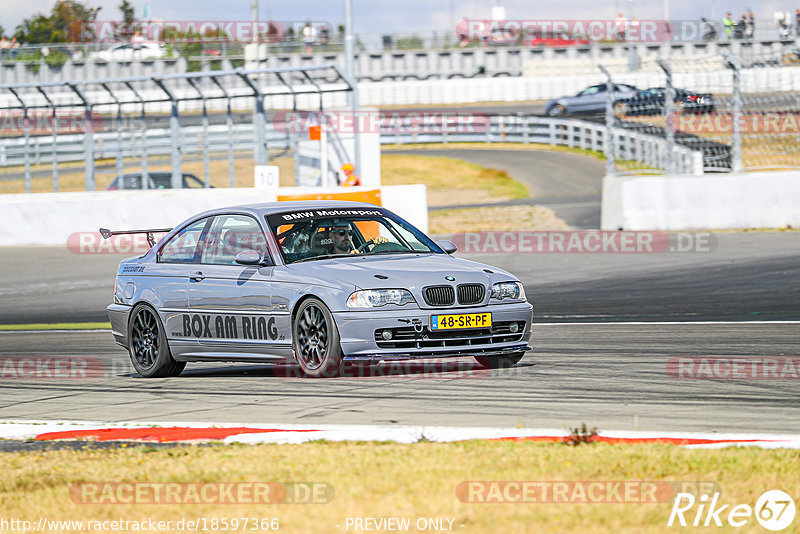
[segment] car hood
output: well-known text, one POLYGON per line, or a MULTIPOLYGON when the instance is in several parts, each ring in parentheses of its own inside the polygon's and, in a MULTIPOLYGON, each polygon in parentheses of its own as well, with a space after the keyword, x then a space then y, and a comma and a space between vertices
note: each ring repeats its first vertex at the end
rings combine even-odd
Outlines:
POLYGON ((423 287, 434 285, 456 285, 466 283, 480 283, 485 285, 488 291, 492 284, 501 281, 517 281, 516 277, 506 271, 487 265, 442 254, 421 254, 417 255, 358 256, 306 262, 285 266, 286 270, 299 277, 324 280, 330 283, 334 281, 347 286, 353 286, 357 289, 401 288, 410 290, 422 307, 425 302, 420 298, 423 287), (450 276, 455 280, 446 280, 450 276))

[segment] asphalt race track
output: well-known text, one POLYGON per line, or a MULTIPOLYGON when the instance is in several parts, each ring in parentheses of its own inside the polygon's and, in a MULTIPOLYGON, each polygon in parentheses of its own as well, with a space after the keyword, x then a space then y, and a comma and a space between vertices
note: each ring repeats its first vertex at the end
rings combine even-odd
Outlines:
MULTIPOLYGON (((0 357, 89 357, 103 369, 99 376, 78 380, 35 380, 3 379, 0 391, 0 419, 77 419, 81 420, 333 424, 380 424, 547 427, 560 429, 583 422, 605 429, 766 432, 777 433, 800 432, 800 407, 796 379, 733 379, 703 380, 676 377, 668 365, 676 358, 800 357, 800 233, 715 233, 699 251, 634 254, 505 253, 464 255, 512 270, 524 281, 529 298, 536 305, 535 348, 516 368, 489 372, 478 370, 466 360, 456 369, 420 365, 407 368, 383 367, 378 376, 314 380, 297 378, 294 368, 226 364, 190 365, 180 378, 145 380, 132 373, 125 352, 114 345, 109 332, 0 332, 0 357)), ((76 255, 64 249, 21 247, 0 250, 0 323, 104 321, 119 255, 76 255)))
MULTIPOLYGON (((386 153, 401 153, 434 157, 449 157, 474 163, 486 167, 506 171, 509 176, 522 183, 529 189, 530 197, 501 203, 496 205, 533 204, 550 208, 572 228, 581 229, 600 228, 600 212, 602 181, 605 171, 605 164, 601 160, 581 154, 533 149, 496 149, 479 147, 466 149, 448 149, 438 148, 415 150, 394 150, 386 153)), ((478 205, 437 206, 430 210, 474 207, 478 205)))
POLYGON ((402 370, 379 377, 314 380, 298 378, 284 368, 223 365, 189 368, 179 378, 147 380, 130 373, 124 352, 115 348, 108 333, 3 334, 0 356, 91 356, 101 359, 107 368, 102 377, 68 382, 6 380, 0 394, 0 412, 3 418, 126 421, 277 423, 322 424, 377 424, 546 427, 560 429, 585 422, 603 429, 800 432, 800 406, 797 402, 796 380, 722 381, 671 379, 666 375, 667 361, 677 356, 752 356, 797 353, 796 325, 568 325, 537 326, 535 351, 515 368, 488 373, 466 367, 448 373, 422 367, 419 372, 402 370))

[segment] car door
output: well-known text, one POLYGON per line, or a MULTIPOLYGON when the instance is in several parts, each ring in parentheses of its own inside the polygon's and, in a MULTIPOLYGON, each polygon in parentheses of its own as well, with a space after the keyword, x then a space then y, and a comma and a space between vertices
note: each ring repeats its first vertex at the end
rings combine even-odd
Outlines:
POLYGON ((572 112, 578 112, 595 111, 601 103, 600 110, 605 106, 606 89, 605 85, 594 85, 596 86, 591 86, 581 92, 579 96, 575 98, 572 107, 572 112))
POLYGON ((132 49, 130 45, 120 45, 113 49, 110 55, 110 60, 118 62, 126 62, 131 60, 132 53, 132 49))
POLYGON ((143 293, 144 297, 156 305, 165 328, 169 345, 174 356, 195 350, 199 343, 197 339, 192 333, 191 328, 187 328, 185 318, 189 307, 188 288, 190 274, 197 269, 201 249, 200 245, 211 222, 213 217, 207 217, 188 223, 185 227, 175 234, 160 248, 156 257, 156 267, 149 271, 156 275, 147 291, 143 293))
POLYGON ((263 229, 255 218, 246 214, 229 213, 216 215, 204 240, 200 260, 189 281, 190 326, 198 338, 205 356, 214 359, 266 360, 283 359, 291 354, 290 333, 279 325, 287 323, 282 316, 289 313, 285 306, 273 305, 273 263, 269 254, 263 229), (235 262, 236 255, 245 250, 256 250, 269 265, 240 265, 235 262))

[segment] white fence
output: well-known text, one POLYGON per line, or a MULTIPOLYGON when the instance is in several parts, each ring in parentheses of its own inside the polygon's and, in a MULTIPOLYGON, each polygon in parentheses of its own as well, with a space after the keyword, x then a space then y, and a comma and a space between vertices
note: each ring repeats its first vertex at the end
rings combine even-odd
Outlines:
MULTIPOLYGON (((440 105, 485 102, 516 102, 544 100, 573 95, 590 85, 604 82, 605 78, 599 70, 595 74, 464 79, 363 82, 358 83, 360 105, 365 106, 440 105)), ((755 67, 742 71, 742 85, 755 91, 800 91, 800 64, 796 67, 755 67)), ((674 86, 688 88, 694 91, 729 94, 733 91, 731 71, 720 64, 718 68, 694 72, 675 72, 673 80, 674 86)), ((626 83, 640 87, 663 86, 663 74, 653 72, 615 73, 615 83, 626 83)), ((95 103, 94 113, 117 114, 117 104, 104 91, 87 91, 86 96, 95 103)), ((253 109, 252 89, 242 86, 225 88, 234 100, 234 109, 253 109)), ((220 96, 218 87, 209 84, 200 86, 208 99, 206 103, 208 111, 224 112, 227 104, 220 96)), ((266 106, 271 109, 293 109, 292 95, 270 95, 266 92, 266 106)), ((321 102, 326 109, 346 107, 347 103, 346 93, 325 93, 321 102)), ((319 94, 297 94, 297 109, 318 109, 320 102, 319 94)), ((171 104, 167 101, 146 103, 146 113, 169 113, 171 104)), ((187 100, 181 102, 181 113, 202 111, 202 100, 187 100)), ((48 107, 47 101, 33 89, 26 99, 30 106, 48 107)), ((67 106, 76 99, 71 93, 50 95, 56 105, 67 106)), ((0 108, 13 108, 19 105, 13 96, 4 91, 0 96, 0 108)), ((189 86, 173 90, 179 99, 197 98, 197 91, 189 86)), ((140 92, 144 99, 163 100, 163 91, 153 90, 140 92)), ((139 113, 142 107, 137 103, 122 105, 122 113, 139 113)), ((136 97, 119 90, 118 98, 124 101, 137 101, 136 97)))
POLYGON ((710 174, 700 177, 680 175, 646 176, 605 176, 603 186, 601 216, 601 229, 606 230, 656 230, 673 231, 699 229, 783 228, 800 226, 800 171, 784 171, 717 175, 710 174))
MULTIPOLYGON (((359 81, 417 80, 473 77, 480 74, 487 76, 518 76, 527 74, 530 69, 541 68, 540 75, 556 64, 561 64, 561 72, 579 73, 581 63, 594 64, 619 59, 627 63, 627 43, 605 43, 584 46, 554 47, 514 47, 510 46, 477 48, 472 47, 431 50, 390 50, 379 52, 360 52, 356 54, 355 67, 359 81)), ((176 58, 109 62, 99 59, 68 60, 63 66, 49 66, 42 59, 34 65, 10 60, 0 61, 0 83, 37 83, 54 81, 176 74, 187 72, 187 57, 176 58)), ((778 55, 797 46, 797 39, 778 40, 773 38, 753 41, 732 41, 668 43, 641 43, 633 45, 638 62, 657 57, 686 56, 729 53, 740 55, 751 53, 762 55, 768 53, 778 55)), ((334 62, 344 68, 345 58, 341 52, 325 52, 315 48, 314 54, 281 54, 274 47, 264 61, 248 63, 248 67, 257 68, 300 67, 334 62)), ((201 69, 207 70, 214 66, 224 70, 234 69, 232 58, 200 57, 201 69)))
POLYGON ((396 213, 424 232, 428 231, 427 193, 425 185, 414 184, 400 186, 333 188, 282 188, 275 190, 252 188, 236 188, 130 191, 109 191, 77 192, 65 194, 47 193, 33 195, 19 194, 0 195, 0 246, 31 245, 66 245, 75 253, 82 253, 78 248, 85 240, 94 244, 94 250, 102 242, 97 231, 100 226, 117 229, 172 227, 188 217, 205 210, 257 202, 274 202, 283 194, 295 195, 304 194, 312 198, 318 195, 352 193, 373 189, 380 189, 381 205, 396 213))

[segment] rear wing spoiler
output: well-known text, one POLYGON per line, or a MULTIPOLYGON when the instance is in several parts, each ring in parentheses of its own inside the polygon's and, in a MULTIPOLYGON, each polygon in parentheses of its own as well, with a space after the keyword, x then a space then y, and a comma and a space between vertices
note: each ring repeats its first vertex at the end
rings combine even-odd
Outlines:
POLYGON ((105 240, 115 235, 142 234, 143 233, 147 234, 147 241, 151 249, 156 243, 154 236, 155 233, 169 233, 173 228, 152 229, 134 230, 114 231, 104 228, 100 228, 99 231, 101 235, 105 240))

